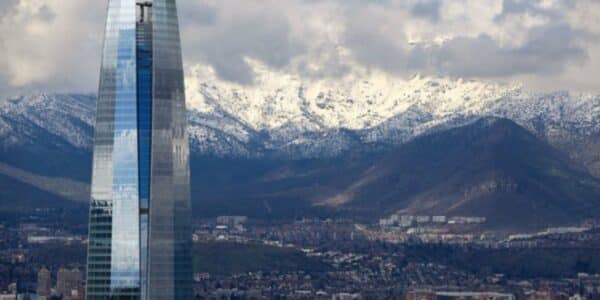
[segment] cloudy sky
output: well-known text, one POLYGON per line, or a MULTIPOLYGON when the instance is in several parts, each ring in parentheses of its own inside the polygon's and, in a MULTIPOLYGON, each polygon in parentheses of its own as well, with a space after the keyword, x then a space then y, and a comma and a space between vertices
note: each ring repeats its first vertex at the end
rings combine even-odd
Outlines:
MULTIPOLYGON (((296 74, 307 80, 345 76, 377 70, 402 78, 420 74, 503 82, 517 82, 532 90, 566 90, 600 92, 600 0, 322 0, 179 0, 180 18, 184 50, 184 60, 187 68, 200 64, 211 67, 221 79, 244 85, 254 85, 255 71, 249 61, 256 61, 274 70, 296 74)), ((96 90, 107 0, 0 0, 0 93, 15 93, 32 90, 41 91, 92 91, 96 90)))

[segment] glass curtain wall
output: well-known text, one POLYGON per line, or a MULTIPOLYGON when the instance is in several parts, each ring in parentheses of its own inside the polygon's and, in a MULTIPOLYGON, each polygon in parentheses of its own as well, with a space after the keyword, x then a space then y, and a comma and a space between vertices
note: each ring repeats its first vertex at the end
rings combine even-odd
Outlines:
POLYGON ((87 299, 192 299, 191 238, 191 206, 190 201, 187 127, 180 40, 175 0, 109 0, 108 13, 102 59, 95 134, 89 232, 87 282, 87 299))
POLYGON ((109 0, 101 69, 95 135, 90 213, 87 279, 87 290, 86 294, 88 299, 107 299, 108 295, 136 296, 139 292, 139 239, 138 212, 137 135, 135 37, 135 24, 136 12, 135 1, 129 0, 109 0))
POLYGON ((192 277, 190 253, 191 241, 190 214, 189 167, 188 161, 189 151, 186 130, 186 114, 181 49, 176 4, 176 0, 154 0, 152 17, 153 25, 154 72, 153 101, 152 142, 151 199, 150 208, 149 299, 192 299, 192 277))
POLYGON ((139 164, 139 174, 140 224, 140 230, 141 282, 141 299, 147 299, 147 284, 148 246, 150 183, 151 153, 151 135, 152 113, 152 81, 153 65, 151 9, 151 6, 141 6, 139 9, 139 17, 137 25, 137 83, 138 105, 138 142, 139 164))

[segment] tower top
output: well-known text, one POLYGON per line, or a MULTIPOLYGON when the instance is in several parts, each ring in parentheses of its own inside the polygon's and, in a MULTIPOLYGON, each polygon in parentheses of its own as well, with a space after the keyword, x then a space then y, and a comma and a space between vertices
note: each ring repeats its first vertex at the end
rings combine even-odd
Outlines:
POLYGON ((152 1, 147 1, 147 0, 145 1, 136 1, 136 5, 138 6, 145 7, 151 7, 152 5, 152 1))
POLYGON ((139 18, 138 22, 142 23, 150 21, 151 15, 151 9, 153 5, 152 1, 136 1, 136 5, 139 9, 138 8, 139 14, 139 18))

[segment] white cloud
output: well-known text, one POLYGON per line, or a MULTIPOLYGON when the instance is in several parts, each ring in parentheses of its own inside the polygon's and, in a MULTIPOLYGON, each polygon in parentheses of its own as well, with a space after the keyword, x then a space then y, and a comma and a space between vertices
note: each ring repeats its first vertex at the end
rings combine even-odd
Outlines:
POLYGON ((101 43, 104 12, 106 8, 102 1, 63 0, 59 1, 33 0, 19 0, 0 20, 0 40, 1 50, 0 61, 2 76, 8 81, 4 84, 13 89, 29 88, 65 90, 90 90, 97 85, 100 47, 101 43))
MULTIPOLYGON (((508 81, 518 80, 537 89, 566 89, 597 90, 600 83, 598 73, 600 41, 600 0, 569 0, 325 0, 179 0, 184 52, 184 62, 188 68, 198 64, 212 67, 221 79, 248 85, 254 83, 254 71, 248 60, 256 60, 275 70, 305 77, 336 77, 366 69, 378 69, 398 77, 420 73, 508 81)), ((3 0, 0 9, 0 89, 9 90, 28 89, 93 91, 96 87, 106 5, 106 1, 55 0, 3 0)))

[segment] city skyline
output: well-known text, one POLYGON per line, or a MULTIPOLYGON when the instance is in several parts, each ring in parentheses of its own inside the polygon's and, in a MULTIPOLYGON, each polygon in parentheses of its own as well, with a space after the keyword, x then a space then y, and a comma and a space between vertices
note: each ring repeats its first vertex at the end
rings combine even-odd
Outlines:
POLYGON ((600 76, 600 0, 59 0, 0 0, 0 300, 188 300, 195 299, 386 300, 600 300, 600 76))

